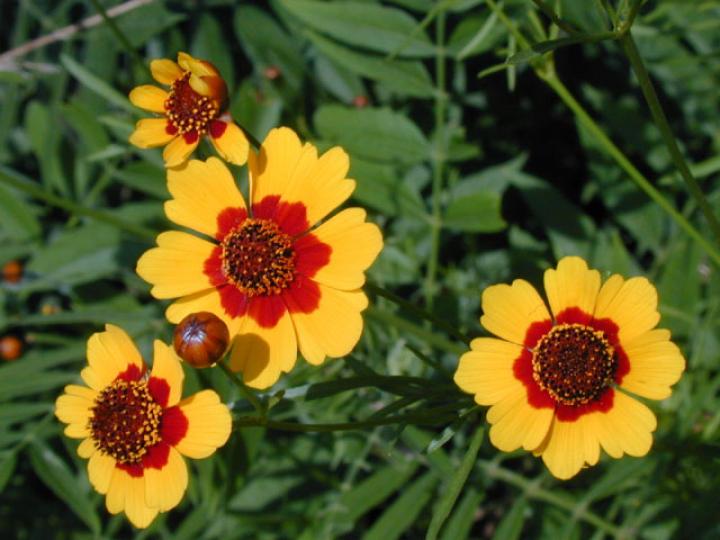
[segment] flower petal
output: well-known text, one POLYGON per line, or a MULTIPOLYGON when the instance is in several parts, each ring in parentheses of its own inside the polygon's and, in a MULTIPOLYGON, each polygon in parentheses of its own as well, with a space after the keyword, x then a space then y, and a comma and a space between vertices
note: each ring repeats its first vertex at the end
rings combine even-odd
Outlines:
POLYGON ((168 59, 155 59, 150 64, 150 68, 153 78, 158 82, 165 85, 171 85, 176 80, 182 77, 184 73, 180 66, 173 61, 168 59))
POLYGON ((622 345, 629 359, 630 371, 622 380, 622 387, 636 394, 647 398, 660 400, 669 397, 671 393, 670 387, 678 381, 685 368, 685 361, 678 347, 670 341, 670 332, 663 329, 655 329, 634 338, 622 345))
POLYGON ((218 229, 218 217, 226 208, 246 208, 245 202, 230 172, 220 159, 212 157, 206 161, 192 160, 182 167, 168 170, 168 189, 174 198, 165 203, 165 211, 169 219, 180 225, 196 230, 209 236, 214 237, 218 229))
POLYGON ((490 332, 499 337, 520 345, 524 344, 527 332, 533 323, 549 320, 550 316, 542 299, 533 286, 526 281, 518 279, 513 281, 512 285, 502 284, 494 285, 485 289, 482 295, 482 309, 484 314, 481 319, 481 324, 490 332))
POLYGON ((147 118, 137 121, 135 129, 128 139, 130 143, 140 148, 153 148, 166 145, 176 137, 176 133, 172 130, 168 130, 168 120, 164 118, 147 118))
POLYGON ((92 438, 85 438, 80 444, 77 449, 78 456, 85 459, 89 458, 98 451, 92 438))
POLYGON ((145 485, 145 501, 148 507, 156 508, 161 512, 166 512, 179 504, 187 488, 188 482, 188 476, 187 465, 177 450, 170 446, 167 462, 161 469, 149 468, 144 469, 145 485))
POLYGON ((557 269, 549 269, 544 272, 544 285, 551 311, 555 317, 567 308, 578 308, 588 315, 592 315, 600 285, 600 273, 596 270, 590 270, 584 260, 578 257, 565 257, 558 262, 557 269))
POLYGON ((192 136, 188 132, 187 134, 178 136, 169 143, 168 143, 163 152, 163 158, 165 162, 165 166, 169 168, 178 166, 183 164, 197 147, 199 143, 200 139, 198 135, 192 136))
POLYGON ((236 165, 241 165, 245 164, 248 158, 249 148, 249 143, 244 133, 236 124, 231 121, 216 120, 212 122, 209 130, 210 140, 218 153, 223 159, 236 165))
POLYGON ((65 392, 56 400, 55 409, 55 414, 60 421, 75 426, 71 431, 73 433, 87 433, 87 425, 91 415, 91 409, 94 405, 94 401, 97 395, 97 391, 86 387, 75 385, 69 385, 65 387, 65 392))
POLYGON ((660 316, 657 310, 657 292, 654 286, 644 277, 637 277, 624 281, 622 277, 616 274, 608 279, 602 287, 599 292, 594 312, 594 319, 611 319, 619 328, 618 337, 623 344, 655 327, 659 321, 660 316))
POLYGON ((464 391, 475 395, 475 401, 482 405, 492 405, 503 399, 509 394, 523 388, 513 373, 513 364, 522 352, 522 346, 494 338, 477 338, 472 341, 471 350, 461 356, 454 378, 455 383, 464 391))
POLYGON ((112 515, 124 511, 129 521, 137 528, 146 528, 158 514, 158 509, 149 507, 145 502, 145 477, 132 477, 125 470, 115 467, 106 498, 106 508, 112 515))
POLYGON ((513 451, 522 446, 525 450, 532 450, 538 447, 546 437, 550 428, 554 412, 551 408, 534 408, 527 402, 526 391, 521 385, 517 385, 515 389, 506 394, 499 404, 504 414, 489 414, 497 405, 490 409, 488 413, 488 421, 493 420, 489 434, 492 444, 502 451, 513 451))
POLYGON ((594 421, 600 443, 605 451, 613 457, 621 457, 623 453, 633 456, 640 457, 646 455, 652 445, 652 432, 656 430, 657 422, 655 416, 649 407, 617 390, 615 394, 614 405, 607 413, 597 412, 590 415, 594 421))
POLYGON ((282 372, 289 372, 294 365, 297 357, 297 342, 294 326, 286 309, 273 327, 264 327, 257 323, 253 317, 247 316, 243 318, 243 323, 233 343, 230 364, 232 371, 242 371, 244 382, 249 386, 260 389, 268 388, 277 381, 282 372))
POLYGON ((184 377, 184 373, 179 359, 171 346, 167 345, 159 340, 154 340, 154 356, 153 365, 148 385, 151 393, 157 402, 165 408, 173 406, 178 403, 181 397, 184 377), (158 399, 157 393, 162 393, 164 399, 158 399), (158 382, 153 381, 160 381, 161 388, 158 388, 158 382))
MULTIPOLYGON (((379 228, 374 224, 365 222, 366 214, 365 210, 358 208, 351 208, 342 211, 318 227, 312 233, 318 240, 331 248, 330 259, 327 264, 319 268, 312 277, 314 281, 342 290, 351 290, 361 288, 365 282, 364 272, 374 262, 382 248, 383 242, 382 235, 379 228)), ((298 251, 298 259, 303 255, 298 251)))
POLYGON ((193 313, 204 311, 212 313, 218 317, 226 324, 231 338, 238 333, 243 317, 232 318, 227 315, 220 302, 220 296, 217 290, 213 288, 180 298, 169 306, 166 311, 166 316, 169 322, 177 324, 185 317, 193 313))
POLYGON ((361 314, 362 308, 358 309, 356 291, 344 292, 318 283, 320 294, 318 306, 312 312, 304 312, 294 309, 294 302, 292 297, 288 297, 288 306, 297 335, 299 350, 305 360, 314 365, 320 365, 326 357, 337 358, 347 355, 356 345, 362 333, 363 321, 361 314))
POLYGON ((189 71, 198 76, 217 76, 218 72, 211 63, 201 60, 195 58, 189 54, 184 52, 178 52, 178 64, 184 71, 189 71))
POLYGON ((204 390, 185 399, 178 405, 188 421, 188 428, 183 438, 173 447, 183 455, 197 459, 207 458, 226 443, 230 435, 232 422, 230 413, 226 405, 220 402, 219 396, 213 390, 204 390))
POLYGON ((88 476, 90 483, 96 491, 101 494, 107 494, 117 463, 115 459, 101 451, 97 451, 90 456, 88 463, 88 476))
POLYGON ((582 469, 586 462, 596 463, 599 455, 599 450, 596 434, 587 426, 591 425, 586 416, 584 416, 573 422, 564 422, 555 418, 552 424, 543 448, 537 451, 542 453, 542 459, 549 470, 556 478, 565 480, 574 476, 582 469))
POLYGON ((98 332, 92 335, 88 341, 87 350, 88 368, 83 369, 81 376, 88 385, 95 390, 101 391, 115 380, 117 376, 128 371, 128 369, 135 369, 138 373, 142 373, 144 369, 144 364, 139 352, 131 339, 123 329, 107 323, 105 332, 98 332))
POLYGON ((137 262, 137 273, 146 281, 152 284, 151 294, 156 298, 175 298, 208 289, 212 286, 207 276, 204 272, 204 264, 216 246, 207 241, 187 233, 175 231, 162 232, 157 238, 158 247, 146 251, 137 262))
POLYGON ((169 94, 164 90, 152 85, 141 85, 133 89, 129 95, 129 99, 134 106, 153 112, 162 114, 165 113, 165 103, 169 94))

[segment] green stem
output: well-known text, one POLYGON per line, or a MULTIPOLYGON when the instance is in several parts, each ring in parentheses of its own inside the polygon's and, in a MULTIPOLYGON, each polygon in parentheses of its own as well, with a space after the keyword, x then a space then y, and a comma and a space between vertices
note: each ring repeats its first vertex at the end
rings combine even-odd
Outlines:
POLYGON ((648 72, 640 55, 631 33, 627 32, 619 40, 628 58, 639 83, 653 118, 676 166, 684 180, 688 188, 704 215, 719 244, 720 244, 720 224, 696 180, 689 168, 678 146, 663 109, 659 101, 648 72))
POLYGON ((642 0, 634 0, 634 2, 630 9, 628 16, 622 24, 621 23, 620 34, 623 35, 628 34, 632 26, 636 17, 639 12, 642 2, 642 0))
POLYGON ((687 234, 701 245, 708 255, 716 264, 720 265, 720 252, 679 212, 673 206, 628 159, 622 152, 609 138, 558 78, 555 73, 548 73, 536 70, 538 74, 558 95, 590 133, 595 137, 608 153, 629 176, 642 191, 668 214, 687 234))
POLYGON ((115 22, 107 13, 98 0, 90 0, 94 7, 110 30, 118 40, 126 51, 133 59, 136 64, 142 67, 143 70, 150 74, 150 71, 146 63, 137 52, 128 39, 115 22))
POLYGON ((39 199, 51 205, 68 211, 76 215, 80 215, 104 222, 144 239, 154 240, 157 233, 153 230, 124 220, 104 211, 88 208, 80 205, 71 200, 60 197, 46 191, 33 182, 28 180, 26 181, 19 178, 6 172, 6 168, 0 167, 0 181, 35 198, 39 199))
POLYGON ((581 34, 581 32, 573 27, 571 24, 558 17, 553 8, 548 5, 542 0, 532 0, 537 7, 547 16, 552 20, 555 25, 562 29, 566 32, 571 35, 581 34))
POLYGON ((470 344, 470 338, 466 336, 458 330, 451 324, 430 312, 423 309, 393 293, 371 282, 366 282, 365 288, 377 295, 385 298, 396 304, 407 311, 429 322, 435 326, 442 329, 449 335, 467 344, 470 344))
POLYGON ((243 382, 237 375, 236 373, 232 371, 226 363, 224 359, 222 359, 217 364, 221 369, 224 372, 239 391, 243 398, 245 398, 253 407, 263 420, 266 413, 266 408, 257 396, 243 382))
POLYGON ((445 12, 441 11, 438 15, 436 21, 436 49, 435 62, 436 84, 437 90, 435 100, 435 139, 433 161, 433 171, 431 209, 431 245, 425 283, 425 301, 428 308, 432 309, 435 291, 435 283, 439 258, 440 238, 442 225, 441 204, 446 147, 445 123, 446 95, 446 84, 445 37, 445 27, 446 19, 445 12))
POLYGON ((521 48, 528 49, 532 46, 522 33, 517 28, 514 23, 495 2, 494 0, 486 0, 486 2, 496 16, 506 27, 510 33, 514 36, 521 48))

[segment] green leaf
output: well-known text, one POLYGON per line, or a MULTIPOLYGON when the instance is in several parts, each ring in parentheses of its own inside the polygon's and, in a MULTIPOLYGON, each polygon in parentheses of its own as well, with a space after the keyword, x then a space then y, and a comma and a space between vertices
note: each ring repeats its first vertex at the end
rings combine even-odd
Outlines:
POLYGON ((562 47, 582 43, 591 43, 611 39, 615 36, 608 33, 599 33, 597 34, 583 34, 556 39, 541 42, 532 45, 529 49, 523 50, 510 56, 506 62, 511 65, 517 65, 526 63, 547 53, 562 47))
POLYGON ((90 529, 95 534, 99 534, 101 528, 99 518, 81 481, 72 474, 69 468, 61 458, 45 444, 35 441, 30 445, 30 458, 33 469, 47 487, 69 507, 90 529))
POLYGON ((455 508, 443 531, 442 540, 464 540, 468 538, 473 525, 477 518, 477 510, 480 503, 484 497, 484 493, 478 491, 470 486, 465 492, 460 502, 455 508))
POLYGON ((510 510, 506 512, 499 524, 494 536, 494 540, 518 540, 521 536, 522 531, 525 520, 526 511, 528 507, 527 499, 523 497, 518 500, 515 500, 510 510))
POLYGON ((154 165, 150 163, 138 162, 133 162, 124 167, 113 172, 113 176, 123 184, 140 192, 163 200, 169 198, 169 193, 167 189, 167 183, 165 179, 165 172, 163 168, 154 165))
POLYGON ((281 4, 298 19, 315 30, 322 32, 344 43, 380 52, 391 54, 397 52, 398 56, 417 57, 428 57, 434 55, 434 47, 424 32, 418 27, 419 23, 403 11, 378 4, 364 2, 322 2, 314 0, 281 0, 281 4))
POLYGON ((21 241, 37 237, 40 233, 40 225, 36 217, 36 211, 33 206, 23 200, 15 191, 0 184, 0 231, 4 232, 10 239, 21 241))
POLYGON ((436 506, 433 515, 426 537, 427 540, 435 540, 441 528, 451 511, 466 482, 469 475, 475 464, 478 452, 484 437, 484 428, 480 427, 475 432, 468 448, 459 467, 446 487, 442 496, 436 506))
POLYGON ((404 95, 425 98, 433 97, 436 92, 429 74, 422 63, 404 60, 388 60, 381 57, 359 53, 335 43, 310 30, 305 30, 305 33, 319 51, 339 65, 358 74, 381 83, 389 90, 400 95, 404 95))
POLYGON ((414 163, 430 159, 430 144, 417 126, 408 118, 387 108, 376 108, 358 109, 335 105, 327 105, 318 109, 314 116, 314 123, 321 136, 331 142, 342 146, 354 155, 374 161, 414 163))
POLYGON ((406 215, 425 219, 427 214, 423 200, 418 190, 411 186, 400 174, 396 167, 387 164, 374 162, 362 159, 353 155, 349 175, 357 181, 357 187, 353 194, 353 198, 366 206, 374 209, 386 216, 406 215))
POLYGON ((474 232, 483 233, 496 232, 504 229, 507 225, 500 213, 501 198, 496 192, 480 192, 454 199, 447 206, 443 220, 443 225, 448 229, 460 232, 474 232))
POLYGON ((0 456, 0 495, 9 481, 12 477, 17 463, 17 453, 13 451, 3 452, 0 456))
POLYGON ((230 48, 223 34, 223 30, 216 17, 207 13, 203 13, 195 23, 196 27, 195 35, 191 49, 191 54, 197 58, 205 59, 212 62, 219 71, 222 77, 225 81, 229 89, 234 88, 234 84, 235 78, 233 57, 230 48))
POLYGON ((126 96, 118 91, 112 86, 89 71, 70 56, 63 54, 61 57, 61 63, 70 73, 74 77, 82 84, 90 90, 113 105, 132 114, 138 114, 140 111, 131 104, 126 96))
POLYGON ((431 471, 429 471, 402 490, 400 495, 385 511, 362 538, 366 540, 395 540, 401 537, 404 532, 412 526, 433 495, 434 490, 439 478, 431 471))

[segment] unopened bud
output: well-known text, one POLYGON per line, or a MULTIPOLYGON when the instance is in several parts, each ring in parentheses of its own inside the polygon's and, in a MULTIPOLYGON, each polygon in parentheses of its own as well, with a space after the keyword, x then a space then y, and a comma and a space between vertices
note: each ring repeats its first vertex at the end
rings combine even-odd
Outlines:
POLYGON ((369 101, 366 95, 358 95, 353 98, 353 105, 357 108, 363 108, 368 106, 369 105, 369 101))
POLYGON ((23 344, 21 340, 14 336, 8 335, 0 338, 0 358, 6 361, 12 361, 17 359, 21 356, 23 349, 23 344))
POLYGON ((229 342, 229 333, 226 325, 221 319, 209 312, 198 312, 186 316, 175 328, 173 341, 175 352, 186 362, 196 368, 204 368, 212 366, 222 357, 226 350, 229 342))
POLYGON ((16 283, 21 280, 23 271, 23 267, 21 263, 16 260, 13 260, 8 262, 3 266, 2 271, 2 275, 5 282, 12 283, 16 283))
POLYGON ((272 65, 267 67, 266 67, 263 73, 265 77, 269 80, 274 80, 281 76, 281 70, 276 66, 272 65))

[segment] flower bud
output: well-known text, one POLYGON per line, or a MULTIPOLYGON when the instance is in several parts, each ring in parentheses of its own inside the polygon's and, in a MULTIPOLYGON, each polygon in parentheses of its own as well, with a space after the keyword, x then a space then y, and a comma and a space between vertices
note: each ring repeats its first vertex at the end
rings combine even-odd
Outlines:
POLYGON ((353 98, 353 105, 357 108, 364 108, 368 106, 369 104, 369 100, 367 96, 363 95, 358 95, 353 98))
POLYGON ((6 361, 11 361, 16 360, 21 356, 23 348, 23 344, 21 340, 14 336, 8 335, 0 338, 0 358, 6 361))
POLYGON ((229 333, 227 327, 223 321, 213 314, 208 312, 198 312, 186 316, 175 328, 173 341, 175 352, 186 362, 196 368, 204 368, 212 366, 222 357, 226 350, 229 342, 229 333))
POLYGON ((263 72, 264 77, 269 80, 275 80, 281 76, 281 71, 279 67, 272 65, 265 68, 263 72))
POLYGON ((13 260, 8 262, 3 266, 2 271, 2 275, 5 282, 12 283, 16 283, 20 281, 22 277, 23 267, 21 263, 17 260, 13 260))

